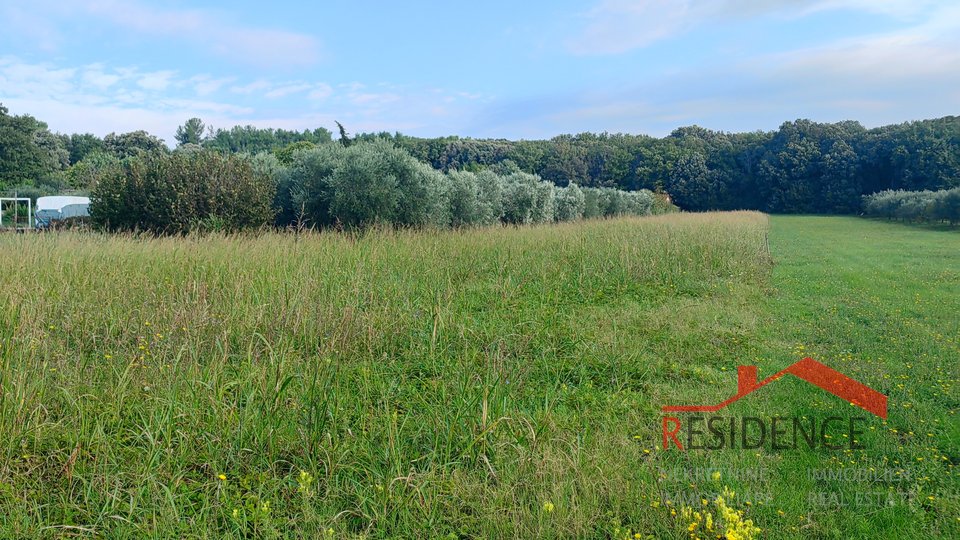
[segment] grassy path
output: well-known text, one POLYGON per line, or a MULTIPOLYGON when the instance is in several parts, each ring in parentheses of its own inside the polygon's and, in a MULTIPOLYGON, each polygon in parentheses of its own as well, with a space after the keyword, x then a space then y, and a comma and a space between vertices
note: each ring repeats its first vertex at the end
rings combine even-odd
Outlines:
MULTIPOLYGON (((734 349, 744 363, 756 362, 763 378, 804 356, 811 356, 889 396, 889 418, 884 422, 800 381, 785 379, 751 397, 756 401, 731 406, 727 414, 825 417, 831 414, 867 416, 861 450, 833 450, 761 451, 749 456, 742 451, 707 458, 714 467, 730 463, 770 471, 763 481, 739 483, 744 492, 771 493, 773 498, 753 513, 771 537, 874 538, 947 538, 960 536, 960 478, 956 467, 960 462, 960 299, 960 234, 954 231, 938 231, 852 218, 775 216, 771 220, 770 245, 775 264, 770 285, 760 299, 759 322, 743 346, 734 349), (848 475, 841 479, 817 477, 823 469, 848 475)), ((733 378, 728 376, 724 389, 729 395, 733 378)))

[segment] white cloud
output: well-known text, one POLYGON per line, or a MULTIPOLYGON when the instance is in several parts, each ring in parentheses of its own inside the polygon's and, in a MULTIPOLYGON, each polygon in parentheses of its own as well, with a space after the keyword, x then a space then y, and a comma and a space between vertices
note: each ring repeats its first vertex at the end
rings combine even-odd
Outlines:
POLYGON ((240 94, 250 94, 272 88, 272 84, 268 81, 261 79, 245 85, 235 86, 230 89, 232 92, 240 94))
POLYGON ((274 99, 288 96, 294 94, 301 93, 314 87, 312 84, 302 83, 290 84, 279 86, 265 93, 264 96, 269 99, 274 99))
POLYGON ((350 102, 356 105, 377 107, 396 102, 402 98, 397 94, 393 93, 354 93, 349 96, 350 102))
POLYGON ((769 79, 783 78, 798 81, 817 81, 835 90, 850 88, 864 93, 881 92, 898 86, 907 86, 919 91, 930 85, 954 86, 960 82, 960 6, 937 10, 927 22, 897 31, 845 39, 815 47, 759 57, 748 63, 746 67, 769 79))
POLYGON ((869 127, 954 114, 960 107, 960 5, 929 11, 924 18, 896 30, 823 42, 818 46, 698 67, 694 70, 678 70, 666 76, 652 77, 627 88, 586 88, 563 95, 545 95, 519 101, 497 103, 482 112, 470 131, 484 135, 537 137, 550 134, 585 131, 619 131, 665 135, 678 126, 696 124, 727 131, 746 131, 775 128, 787 119, 804 118, 827 122, 858 120, 869 127))
POLYGON ((384 92, 362 92, 368 85, 352 82, 346 87, 359 89, 355 92, 334 91, 334 86, 323 82, 301 81, 273 82, 263 79, 228 87, 233 79, 218 79, 208 74, 181 75, 171 70, 143 72, 136 68, 91 64, 76 69, 47 64, 30 64, 13 57, 0 57, 0 95, 4 104, 15 114, 27 113, 47 122, 52 130, 63 132, 90 132, 98 135, 144 129, 172 142, 176 127, 189 117, 200 117, 209 125, 220 127, 247 125, 302 130, 324 126, 332 129, 334 119, 340 120, 352 131, 402 131, 414 134, 430 125, 434 129, 425 135, 457 133, 470 109, 471 93, 441 90, 433 93, 422 88, 379 84, 369 86, 385 88, 384 92), (270 101, 268 97, 289 99, 270 101))
POLYGON ((319 101, 324 100, 328 98, 333 94, 333 90, 331 86, 325 83, 317 83, 308 95, 308 98, 315 101, 319 101))
MULTIPOLYGON (((221 115, 249 115, 255 112, 253 108, 211 101, 184 99, 164 99, 159 101, 160 107, 176 110, 193 111, 197 113, 213 113, 221 115)), ((199 114, 194 114, 194 116, 199 116, 199 114)))
POLYGON ((213 78, 208 75, 199 75, 191 78, 189 82, 193 84, 194 91, 199 96, 207 96, 218 91, 224 86, 234 81, 234 77, 222 78, 213 78))
POLYGON ((137 79, 137 85, 147 90, 161 91, 166 90, 171 83, 171 79, 176 75, 176 71, 164 70, 165 71, 160 71, 144 74, 137 79))
POLYGON ((821 11, 840 10, 871 12, 906 19, 914 18, 938 5, 950 5, 944 0, 694 0, 603 0, 582 16, 584 27, 567 45, 572 52, 583 55, 617 54, 644 47, 656 42, 685 33, 708 22, 714 23, 767 15, 776 15, 784 17, 800 17, 821 11))
POLYGON ((115 73, 112 74, 105 72, 102 66, 97 64, 84 67, 82 75, 82 80, 83 84, 94 87, 101 90, 104 90, 116 84, 123 79, 123 76, 115 73))
MULTIPOLYGON (((56 47, 64 39, 55 29, 54 21, 85 16, 111 23, 124 31, 141 36, 153 36, 173 39, 198 44, 197 51, 211 51, 219 56, 236 62, 264 67, 312 65, 322 58, 320 41, 313 36, 297 32, 238 24, 231 21, 229 14, 218 11, 170 7, 154 7, 137 0, 35 0, 28 5, 15 9, 4 9, 0 14, 10 13, 26 24, 34 20, 42 20, 43 24, 36 27, 43 30, 43 43, 49 43, 49 47, 56 47)), ((21 31, 34 36, 40 31, 28 27, 21 31)))
POLYGON ((30 95, 39 96, 52 96, 59 95, 73 88, 72 80, 76 74, 77 70, 72 68, 54 68, 42 65, 34 65, 22 63, 11 57, 1 57, 0 62, 0 96, 30 95))
POLYGON ((31 2, 9 2, 0 4, 0 21, 3 21, 3 32, 16 32, 21 35, 40 50, 48 53, 57 50, 61 43, 63 38, 54 20, 42 10, 37 10, 35 5, 31 2))
POLYGON ((686 0, 648 0, 640 1, 618 0, 606 0, 587 14, 588 23, 582 33, 570 43, 571 50, 579 54, 613 54, 620 53, 644 46, 686 30, 695 24, 694 19, 689 16, 690 8, 686 0))

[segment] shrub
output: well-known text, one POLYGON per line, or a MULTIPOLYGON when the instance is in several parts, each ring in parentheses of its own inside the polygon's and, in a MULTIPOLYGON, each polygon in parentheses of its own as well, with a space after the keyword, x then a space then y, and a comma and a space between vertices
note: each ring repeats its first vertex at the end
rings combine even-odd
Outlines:
POLYGON ((91 197, 91 219, 94 226, 108 230, 142 230, 160 233, 182 233, 216 224, 218 229, 237 230, 262 226, 271 223, 274 215, 273 202, 276 187, 272 178, 255 172, 250 160, 239 156, 226 156, 210 151, 193 151, 168 154, 153 153, 127 158, 123 162, 101 169, 91 197))
POLYGON ((514 173, 503 178, 503 222, 511 224, 525 224, 533 222, 534 207, 537 201, 536 177, 523 173, 514 173))
POLYGON ((585 202, 584 192, 575 184, 571 184, 566 187, 556 189, 554 212, 554 220, 560 222, 578 220, 584 216, 585 202))
POLYGON ((324 226, 334 222, 330 212, 330 204, 333 195, 329 180, 343 162, 344 148, 338 144, 325 144, 312 149, 295 152, 291 158, 292 164, 286 175, 282 176, 278 188, 278 217, 281 225, 291 225, 302 215, 312 225, 324 226))
POLYGON ((583 188, 582 190, 584 194, 584 208, 583 217, 586 219, 595 219, 603 216, 602 215, 600 205, 599 190, 595 188, 583 188))
POLYGON ((403 226, 420 226, 439 223, 442 215, 442 174, 419 162, 406 152, 383 141, 352 145, 344 150, 343 160, 329 178, 330 201, 329 212, 331 217, 347 226, 364 226, 379 222, 403 226))
POLYGON ((478 183, 479 193, 478 207, 479 213, 478 225, 492 225, 501 221, 504 211, 504 186, 501 177, 489 171, 482 171, 475 175, 478 183))
POLYGON ((446 191, 446 201, 447 205, 446 214, 448 224, 453 227, 473 226, 479 224, 481 220, 481 213, 482 195, 476 174, 470 172, 452 171, 447 174, 446 191))
POLYGON ((599 198, 598 203, 600 210, 602 216, 607 217, 619 216, 627 212, 627 208, 626 201, 621 191, 611 188, 599 188, 599 198))
POLYGON ((642 191, 623 192, 626 200, 627 213, 634 215, 647 215, 651 214, 654 201, 653 193, 648 190, 640 190, 642 191))

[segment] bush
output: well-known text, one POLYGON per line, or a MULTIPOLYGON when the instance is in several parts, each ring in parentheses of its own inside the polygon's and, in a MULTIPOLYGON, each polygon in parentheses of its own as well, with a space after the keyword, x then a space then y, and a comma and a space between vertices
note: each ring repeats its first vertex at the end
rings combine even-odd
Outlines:
POLYGON ((384 141, 357 143, 345 148, 340 145, 326 144, 316 148, 297 151, 291 157, 292 164, 287 180, 280 185, 280 214, 289 221, 302 210, 313 224, 321 226, 339 224, 350 227, 361 227, 377 223, 405 226, 446 225, 444 194, 445 179, 441 173, 419 162, 406 152, 384 141))
POLYGON ((640 190, 642 191, 624 192, 626 200, 627 213, 634 215, 651 215, 654 202, 653 193, 647 190, 640 190))
POLYGON ((478 226, 485 226, 499 223, 503 212, 503 187, 500 177, 489 171, 482 171, 478 173, 463 171, 451 171, 445 177, 445 198, 446 208, 444 213, 445 223, 453 227, 478 226))
POLYGON ((231 231, 262 226, 273 222, 273 203, 276 187, 273 179, 264 174, 255 172, 250 160, 240 156, 226 156, 210 151, 192 151, 167 154, 151 153, 128 158, 121 163, 104 167, 98 173, 98 179, 91 195, 91 220, 95 227, 107 230, 141 230, 159 233, 184 233, 191 230, 208 229, 215 224, 217 229, 231 231))
POLYGON ((525 224, 533 222, 533 215, 537 197, 536 177, 523 173, 515 173, 503 178, 503 222, 510 224, 525 224))
POLYGON ((331 217, 347 226, 365 226, 380 222, 402 226, 420 226, 438 222, 442 206, 440 173, 417 161, 404 151, 381 141, 352 145, 344 150, 344 159, 329 178, 330 200, 329 212, 331 217))
POLYGON ((478 225, 481 220, 481 213, 482 195, 476 174, 469 172, 453 171, 447 174, 446 191, 446 201, 447 205, 446 212, 447 223, 454 228, 478 225))
POLYGON ((480 214, 478 224, 481 225, 492 225, 501 222, 504 211, 504 189, 503 180, 497 175, 490 171, 482 171, 476 174, 479 191, 479 196, 478 205, 480 214))
POLYGON ((599 190, 594 188, 583 188, 582 190, 584 194, 584 208, 583 215, 584 219, 595 219, 603 216, 602 215, 600 207, 599 190))
POLYGON ((343 162, 344 148, 338 144, 324 144, 314 149, 297 151, 291 157, 292 164, 285 176, 281 177, 278 189, 278 219, 280 225, 292 225, 302 216, 311 225, 325 226, 334 222, 330 214, 330 204, 332 197, 332 189, 328 181, 343 162))
POLYGON ((571 184, 566 187, 556 189, 554 212, 554 220, 559 222, 579 220, 584 216, 585 202, 584 192, 575 184, 571 184))

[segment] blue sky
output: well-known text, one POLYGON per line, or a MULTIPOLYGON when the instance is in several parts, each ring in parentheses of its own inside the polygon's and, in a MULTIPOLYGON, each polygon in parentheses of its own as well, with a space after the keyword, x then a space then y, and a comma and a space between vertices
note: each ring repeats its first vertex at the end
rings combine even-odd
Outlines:
POLYGON ((333 128, 337 119, 351 131, 400 131, 411 135, 536 138, 586 131, 667 134, 675 127, 694 124, 725 131, 772 130, 785 120, 805 117, 820 121, 858 120, 870 126, 960 113, 960 3, 953 1, 899 0, 569 0, 514 2, 356 2, 80 0, 0 0, 0 101, 15 113, 31 113, 57 131, 105 133, 146 129, 172 143, 175 128, 193 115, 218 128, 244 124, 292 129, 333 128))

